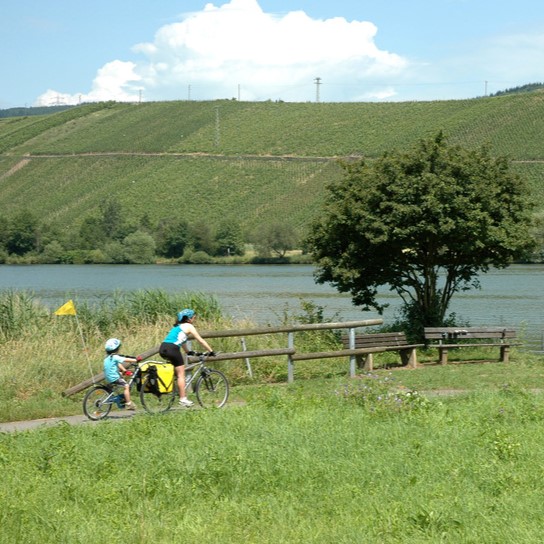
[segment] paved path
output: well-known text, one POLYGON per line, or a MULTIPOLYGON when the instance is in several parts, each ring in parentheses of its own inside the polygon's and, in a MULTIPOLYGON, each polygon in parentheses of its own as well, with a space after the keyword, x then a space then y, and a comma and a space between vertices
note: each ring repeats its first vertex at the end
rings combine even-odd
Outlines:
MULTIPOLYGON (((66 423, 71 425, 86 424, 94 425, 100 421, 93 421, 88 419, 84 414, 78 415, 50 418, 46 418, 34 420, 0 423, 0 433, 23 431, 66 423)), ((110 414, 105 420, 115 421, 133 417, 138 414, 146 414, 144 409, 139 406, 136 411, 122 411, 113 409, 110 414)), ((174 405, 169 412, 184 411, 188 409, 174 405)), ((238 405, 242 403, 235 401, 231 401, 228 405, 238 405)), ((199 410, 203 408, 196 405, 191 410, 199 410)))
MULTIPOLYGON (((96 424, 100 422, 90 420, 84 415, 75 415, 53 418, 47 418, 35 420, 0 423, 0 433, 23 431, 66 423, 71 425, 84 424, 96 424)), ((132 417, 136 414, 146 412, 140 408, 135 412, 124 412, 116 410, 112 410, 111 414, 105 419, 109 420, 118 420, 132 417)), ((470 392, 463 390, 435 390, 421 392, 427 396, 444 396, 457 395, 470 392)), ((179 408, 176 406, 171 409, 174 411, 179 408)), ((241 404, 236 402, 231 402, 228 404, 241 404)))
MULTIPOLYGON (((4 433, 31 430, 42 427, 52 426, 64 423, 67 423, 71 425, 86 424, 95 424, 99 422, 89 420, 85 415, 75 415, 73 416, 69 416, 53 418, 47 418, 35 420, 14 422, 0 423, 0 433, 4 433)), ((116 420, 133 417, 135 413, 133 412, 119 412, 115 411, 106 419, 111 420, 116 420)))

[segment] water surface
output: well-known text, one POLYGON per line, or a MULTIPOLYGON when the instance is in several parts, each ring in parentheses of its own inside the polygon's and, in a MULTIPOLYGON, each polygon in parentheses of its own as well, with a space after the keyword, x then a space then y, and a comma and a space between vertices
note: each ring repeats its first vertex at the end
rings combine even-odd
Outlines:
MULTIPOLYGON (((161 289, 171 292, 201 292, 216 296, 225 314, 238 319, 246 318, 259 324, 271 324, 279 320, 284 312, 301 313, 300 299, 309 300, 324 308, 325 318, 336 316, 342 321, 379 318, 378 312, 363 312, 352 305, 350 296, 340 294, 329 285, 319 285, 314 282, 313 275, 314 268, 310 265, 32 265, 28 266, 2 265, 0 269, 0 288, 32 291, 36 297, 53 309, 68 299, 89 300, 110 296, 114 291, 131 291, 139 289, 161 289)), ((512 326, 523 329, 533 342, 541 342, 544 329, 544 265, 514 265, 504 270, 493 270, 480 278, 481 289, 456 294, 449 309, 471 325, 512 326)), ((399 305, 398 297, 384 289, 380 294, 380 300, 391 304, 382 317, 385 323, 393 321, 399 305)))

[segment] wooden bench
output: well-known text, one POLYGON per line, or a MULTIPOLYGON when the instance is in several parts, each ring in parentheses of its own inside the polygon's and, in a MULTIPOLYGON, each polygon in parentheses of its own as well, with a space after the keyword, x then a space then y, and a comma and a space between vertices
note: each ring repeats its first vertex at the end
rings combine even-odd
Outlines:
POLYGON ((391 332, 387 333, 358 333, 353 335, 353 341, 350 342, 350 335, 343 335, 342 340, 344 348, 354 350, 354 354, 356 358, 358 367, 369 371, 373 370, 374 363, 373 354, 379 353, 395 351, 399 352, 401 359, 403 365, 412 368, 416 368, 417 364, 417 355, 416 348, 425 346, 422 344, 409 344, 407 340, 404 332, 391 332))
POLYGON ((424 336, 428 346, 437 348, 439 353, 439 360, 440 364, 446 364, 448 361, 448 350, 469 347, 475 348, 482 347, 496 347, 500 349, 500 362, 509 362, 509 352, 511 346, 520 345, 519 343, 515 343, 516 335, 516 329, 499 327, 495 328, 483 327, 472 327, 466 328, 458 327, 426 327, 424 330, 424 336))

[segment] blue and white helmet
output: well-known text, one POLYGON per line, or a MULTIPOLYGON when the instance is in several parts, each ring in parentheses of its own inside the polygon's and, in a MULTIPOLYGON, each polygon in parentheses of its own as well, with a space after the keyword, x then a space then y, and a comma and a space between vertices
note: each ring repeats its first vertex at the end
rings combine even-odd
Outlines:
POLYGON ((121 342, 119 339, 115 338, 111 338, 106 341, 105 346, 105 350, 107 353, 111 353, 116 351, 121 346, 121 342))
POLYGON ((190 319, 195 316, 195 311, 191 309, 187 308, 183 310, 179 312, 178 311, 177 318, 178 322, 182 321, 184 317, 188 319, 190 319))

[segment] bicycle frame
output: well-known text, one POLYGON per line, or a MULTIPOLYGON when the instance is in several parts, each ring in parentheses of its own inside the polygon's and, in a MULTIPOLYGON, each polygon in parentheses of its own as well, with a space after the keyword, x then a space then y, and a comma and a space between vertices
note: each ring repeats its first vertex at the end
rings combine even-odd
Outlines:
MULTIPOLYGON (((113 383, 103 383, 101 384, 96 384, 89 390, 84 399, 84 412, 90 419, 97 420, 107 416, 110 411, 112 406, 115 405, 121 410, 125 409, 124 386, 113 383), (91 400, 91 404, 87 405, 87 398, 94 393, 99 394, 96 398, 91 400), (95 409, 95 415, 91 415, 91 408, 93 405, 95 409), (104 396, 101 397, 100 392, 101 390, 104 396)), ((141 375, 141 369, 140 364, 132 364, 128 367, 134 369, 132 374, 127 383, 131 392, 135 382, 141 375)))
POLYGON ((193 354, 199 358, 197 362, 186 364, 186 387, 191 388, 195 394, 199 404, 205 408, 212 407, 221 408, 226 404, 229 394, 229 386, 227 378, 221 371, 207 366, 205 361, 210 354, 197 352, 193 354))
MULTIPOLYGON (((206 358, 206 353, 196 353, 195 356, 199 357, 199 360, 193 363, 187 364, 185 366, 185 385, 188 389, 192 384, 196 383, 196 381, 201 374, 205 374, 208 368, 205 364, 206 358)), ((177 383, 176 388, 177 390, 177 383)))

